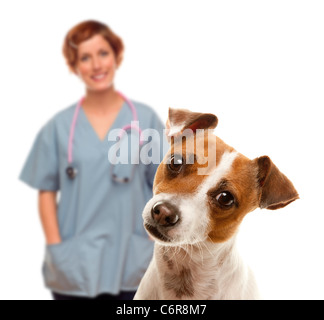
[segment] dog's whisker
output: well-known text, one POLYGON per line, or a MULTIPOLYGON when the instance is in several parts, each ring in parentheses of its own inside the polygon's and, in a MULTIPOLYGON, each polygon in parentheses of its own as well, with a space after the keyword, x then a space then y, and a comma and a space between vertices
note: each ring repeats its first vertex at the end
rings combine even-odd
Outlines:
POLYGON ((188 254, 189 258, 189 264, 192 259, 191 248, 191 244, 186 244, 186 257, 188 254))
MULTIPOLYGON (((188 244, 186 243, 184 243, 183 246, 181 245, 182 250, 186 253, 185 254, 182 260, 183 262, 185 260, 188 254, 188 244)), ((184 236, 182 233, 182 238, 184 236)))
POLYGON ((182 246, 181 247, 184 252, 184 255, 182 259, 182 262, 185 260, 187 255, 186 244, 185 244, 182 246))
POLYGON ((169 259, 171 260, 175 263, 177 271, 178 271, 178 275, 180 272, 178 264, 178 259, 175 258, 177 255, 178 250, 180 250, 179 247, 175 246, 177 247, 170 247, 171 254, 172 253, 173 253, 172 257, 169 259))
POLYGON ((194 249, 192 244, 190 244, 190 256, 191 260, 190 261, 192 260, 194 255, 193 256, 193 251, 194 249))
POLYGON ((186 243, 181 246, 181 247, 184 252, 184 255, 182 259, 183 263, 185 261, 188 254, 188 243, 187 245, 186 243))
MULTIPOLYGON (((207 250, 214 259, 215 257, 214 253, 209 250, 211 249, 209 249, 207 244, 204 242, 202 242, 207 250)), ((208 236, 207 235, 208 239, 210 239, 210 240, 212 239, 208 236)))
POLYGON ((202 265, 203 267, 204 265, 204 260, 203 249, 200 242, 197 243, 199 252, 201 257, 202 265))

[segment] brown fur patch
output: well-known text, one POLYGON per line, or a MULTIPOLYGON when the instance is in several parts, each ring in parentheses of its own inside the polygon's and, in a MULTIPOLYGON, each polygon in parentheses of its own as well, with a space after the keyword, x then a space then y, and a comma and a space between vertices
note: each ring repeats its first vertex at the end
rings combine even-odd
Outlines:
POLYGON ((272 210, 278 209, 286 206, 297 199, 299 199, 299 196, 291 181, 282 173, 279 170, 273 163, 269 157, 263 156, 255 160, 258 165, 259 169, 258 179, 259 183, 262 188, 262 192, 260 202, 260 208, 266 208, 272 210))
POLYGON ((172 270, 174 266, 174 263, 172 259, 170 258, 169 257, 165 249, 163 253, 162 252, 162 257, 165 262, 170 270, 172 270))
POLYGON ((179 274, 171 273, 165 273, 164 278, 164 285, 167 290, 171 290, 175 292, 176 297, 180 299, 181 298, 185 296, 190 297, 191 297, 195 294, 192 275, 190 269, 184 268, 180 271, 180 273, 179 274))
POLYGON ((259 191, 257 179, 257 169, 253 162, 244 156, 240 154, 239 155, 232 164, 232 168, 213 189, 209 190, 208 194, 208 198, 210 210, 210 222, 211 220, 209 235, 212 242, 222 242, 228 240, 234 234, 245 215, 258 207, 259 191), (227 209, 220 207, 215 197, 220 193, 225 191, 230 192, 235 198, 235 203, 231 208, 227 209))
POLYGON ((198 129, 203 129, 214 128, 217 126, 218 120, 216 116, 212 114, 191 112, 191 111, 184 109, 175 109, 169 108, 169 117, 166 126, 168 128, 171 126, 178 126, 182 125, 182 129, 191 128, 194 132, 198 129))

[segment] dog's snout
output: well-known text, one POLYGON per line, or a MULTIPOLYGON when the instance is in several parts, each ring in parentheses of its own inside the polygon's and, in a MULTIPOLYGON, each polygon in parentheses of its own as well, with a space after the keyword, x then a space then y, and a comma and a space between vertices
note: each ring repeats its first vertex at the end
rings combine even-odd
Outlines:
POLYGON ((157 202, 152 208, 151 212, 153 220, 159 225, 165 227, 172 226, 176 224, 179 221, 180 217, 179 211, 175 207, 168 203, 164 202, 157 202))

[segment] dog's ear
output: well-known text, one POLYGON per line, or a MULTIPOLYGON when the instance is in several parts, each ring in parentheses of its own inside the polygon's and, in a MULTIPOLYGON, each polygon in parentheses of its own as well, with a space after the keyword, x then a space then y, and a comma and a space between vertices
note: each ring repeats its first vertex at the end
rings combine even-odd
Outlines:
POLYGON ((262 210, 264 208, 272 210, 282 208, 299 198, 299 196, 291 181, 276 167, 268 156, 264 156, 258 158, 254 160, 256 162, 258 170, 258 182, 261 189, 261 193, 259 205, 262 210))
POLYGON ((175 109, 169 108, 169 116, 166 124, 167 132, 166 132, 169 142, 172 136, 178 136, 182 134, 185 129, 191 129, 195 133, 197 129, 212 129, 216 128, 218 121, 217 117, 215 115, 207 113, 197 113, 184 109, 175 109))

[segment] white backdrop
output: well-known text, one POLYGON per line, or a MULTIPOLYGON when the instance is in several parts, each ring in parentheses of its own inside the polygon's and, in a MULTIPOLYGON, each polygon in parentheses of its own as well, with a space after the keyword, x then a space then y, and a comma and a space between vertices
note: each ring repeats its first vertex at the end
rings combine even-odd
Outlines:
POLYGON ((44 288, 41 272, 44 249, 44 241, 37 210, 37 192, 19 181, 18 176, 37 132, 44 123, 57 112, 75 102, 85 92, 82 83, 68 71, 61 53, 64 36, 71 27, 85 19, 95 19, 107 23, 124 41, 126 49, 124 60, 116 78, 116 87, 133 99, 149 104, 166 120, 168 107, 182 107, 214 113, 220 118, 216 134, 240 152, 251 158, 268 154, 273 161, 293 182, 302 199, 278 211, 257 210, 247 216, 241 227, 239 241, 242 254, 254 270, 263 297, 269 299, 324 299, 324 268, 323 247, 324 239, 323 178, 323 127, 322 122, 324 71, 324 6, 322 1, 275 0, 265 1, 166 0, 162 1, 138 0, 91 0, 47 1, 35 0, 23 1, 14 0, 0 3, 0 48, 1 162, 0 252, 0 299, 51 299, 49 291, 44 288))

